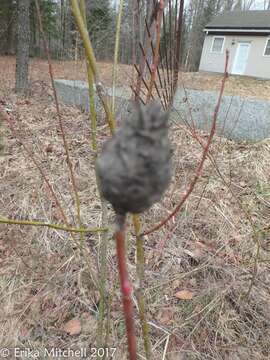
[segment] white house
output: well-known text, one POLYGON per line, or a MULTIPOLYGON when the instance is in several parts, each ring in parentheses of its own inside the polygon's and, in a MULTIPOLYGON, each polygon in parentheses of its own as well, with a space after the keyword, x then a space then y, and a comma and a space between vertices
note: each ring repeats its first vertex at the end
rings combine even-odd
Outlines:
POLYGON ((226 50, 229 50, 229 59, 228 72, 232 74, 252 76, 262 78, 270 79, 270 10, 262 11, 257 10, 255 11, 234 11, 225 13, 214 18, 205 28, 205 38, 201 57, 199 70, 202 71, 224 73, 225 57, 226 50))

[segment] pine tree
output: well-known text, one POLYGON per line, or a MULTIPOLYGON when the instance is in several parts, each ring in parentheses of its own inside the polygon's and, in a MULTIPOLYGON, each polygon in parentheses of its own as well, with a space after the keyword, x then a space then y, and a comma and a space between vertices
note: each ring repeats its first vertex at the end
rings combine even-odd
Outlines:
POLYGON ((87 20, 89 33, 96 53, 96 56, 100 59, 112 58, 113 43, 114 39, 113 28, 113 10, 111 4, 109 0, 93 0, 88 3, 87 10, 87 20))
MULTIPOLYGON (((60 36, 59 32, 57 28, 57 19, 58 19, 57 15, 58 5, 52 0, 39 0, 40 11, 42 19, 42 26, 50 44, 50 40, 53 39, 57 40, 60 36)), ((30 0, 30 28, 31 36, 30 51, 31 55, 38 56, 42 55, 42 44, 40 31, 39 26, 38 16, 36 8, 35 0, 30 0)))

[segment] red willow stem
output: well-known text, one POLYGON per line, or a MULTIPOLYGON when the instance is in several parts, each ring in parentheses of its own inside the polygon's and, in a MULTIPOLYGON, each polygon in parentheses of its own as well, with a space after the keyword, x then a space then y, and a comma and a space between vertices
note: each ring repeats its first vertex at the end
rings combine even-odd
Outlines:
POLYGON ((198 166, 194 177, 189 187, 180 202, 170 214, 164 219, 159 223, 148 230, 147 230, 141 235, 148 235, 158 230, 166 224, 182 207, 185 202, 192 192, 201 174, 205 160, 206 160, 209 149, 215 134, 217 118, 221 103, 222 97, 224 92, 225 84, 228 74, 227 72, 229 55, 228 51, 226 51, 226 55, 225 66, 224 74, 216 106, 214 112, 212 125, 209 137, 204 149, 201 160, 198 166))
POLYGON ((30 149, 26 145, 21 135, 20 134, 20 130, 16 130, 15 122, 13 117, 5 112, 4 108, 0 105, 0 113, 2 116, 4 120, 9 126, 9 127, 15 138, 17 138, 20 142, 25 151, 28 156, 33 162, 36 167, 40 173, 42 177, 48 188, 53 200, 54 200, 60 214, 66 226, 69 227, 69 225, 68 220, 60 203, 53 189, 53 188, 44 171, 30 149))
POLYGON ((124 215, 116 214, 116 223, 117 229, 115 233, 116 246, 118 263, 118 268, 121 288, 126 328, 128 345, 129 355, 129 360, 137 360, 136 339, 134 323, 133 308, 131 295, 132 289, 128 276, 125 254, 125 222, 126 216, 124 215))
POLYGON ((152 67, 151 70, 151 76, 149 88, 146 101, 147 102, 149 101, 152 94, 153 87, 155 82, 158 64, 159 58, 160 41, 162 17, 164 9, 164 0, 160 0, 157 6, 158 6, 157 12, 156 15, 156 42, 154 54, 152 67))
POLYGON ((176 45, 175 57, 173 83, 173 94, 174 94, 177 88, 178 78, 180 63, 181 43, 182 24, 183 20, 184 2, 184 0, 180 0, 179 15, 178 13, 177 26, 176 45))
POLYGON ((48 67, 53 93, 53 95, 55 102, 57 116, 63 142, 66 158, 66 159, 70 174, 70 178, 73 190, 74 196, 74 201, 76 206, 77 212, 77 218, 79 226, 82 227, 81 219, 80 200, 76 185, 75 176, 69 150, 68 142, 67 141, 59 105, 58 97, 55 85, 52 65, 50 53, 47 38, 45 34, 39 4, 39 0, 35 0, 35 4, 36 8, 40 32, 42 36, 43 41, 44 49, 47 59, 48 67))

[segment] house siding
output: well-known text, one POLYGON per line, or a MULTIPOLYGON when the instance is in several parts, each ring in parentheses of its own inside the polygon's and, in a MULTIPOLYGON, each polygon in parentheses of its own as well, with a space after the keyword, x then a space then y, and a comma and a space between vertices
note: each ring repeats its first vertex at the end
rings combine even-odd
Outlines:
POLYGON ((231 74, 236 53, 237 47, 239 42, 248 42, 251 44, 246 67, 245 72, 243 75, 256 77, 270 79, 270 56, 263 56, 264 51, 267 39, 269 39, 269 36, 255 36, 227 35, 222 34, 218 35, 206 35, 202 52, 199 70, 212 72, 223 73, 224 71, 226 49, 229 50, 229 57, 228 72, 231 74), (212 43, 215 36, 225 36, 225 40, 223 48, 223 52, 219 54, 211 52, 212 43), (235 45, 231 45, 234 41, 235 45))

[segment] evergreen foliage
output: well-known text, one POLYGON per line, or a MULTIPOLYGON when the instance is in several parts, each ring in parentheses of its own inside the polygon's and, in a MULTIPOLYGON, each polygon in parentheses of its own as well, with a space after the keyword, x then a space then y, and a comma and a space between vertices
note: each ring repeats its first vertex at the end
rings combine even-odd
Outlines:
POLYGON ((113 44, 114 38, 113 34, 114 22, 115 15, 109 0, 96 0, 88 2, 87 21, 88 28, 95 51, 98 58, 112 58, 113 44))
MULTIPOLYGON (((204 38, 203 28, 216 14, 237 9, 248 10, 253 1, 246 0, 189 0, 185 5, 181 41, 181 58, 182 68, 192 71, 197 71, 199 64, 204 38)), ((84 53, 73 19, 69 0, 39 0, 40 8, 42 14, 43 26, 49 42, 51 57, 64 59, 71 58, 77 58, 84 53)), ((113 57, 116 19, 117 15, 117 2, 110 0, 85 0, 87 11, 87 23, 92 43, 97 59, 113 61, 113 57)), ((153 1, 140 0, 140 8, 136 8, 136 1, 130 0, 124 0, 123 14, 121 27, 119 61, 131 64, 134 60, 138 63, 140 56, 140 49, 135 46, 139 41, 144 42, 145 35, 143 31, 144 25, 144 16, 149 17, 152 13, 153 1), (136 23, 136 18, 139 13, 140 29, 136 23)), ((0 15, 0 54, 14 55, 16 48, 16 21, 18 0, 1 0, 0 15)), ((30 56, 44 56, 43 49, 34 0, 31 0, 30 11, 30 23, 31 33, 30 56)), ((162 28, 161 51, 164 52, 170 37, 168 26, 169 13, 165 11, 167 27, 166 32, 162 28)), ((265 0, 265 8, 270 8, 270 0, 265 0)), ((172 24, 176 14, 172 11, 172 24)))

